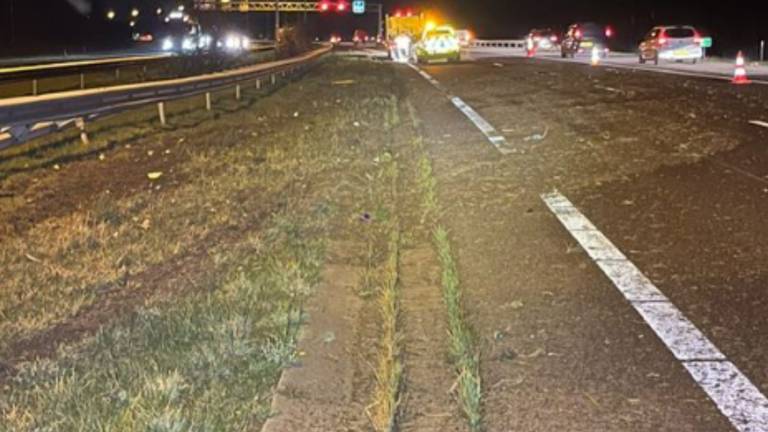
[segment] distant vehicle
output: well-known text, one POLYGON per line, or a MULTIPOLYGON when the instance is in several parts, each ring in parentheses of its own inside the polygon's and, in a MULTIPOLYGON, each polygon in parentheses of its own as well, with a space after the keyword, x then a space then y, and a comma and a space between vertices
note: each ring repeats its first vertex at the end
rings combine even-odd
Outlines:
POLYGON ((427 25, 427 21, 423 13, 414 13, 409 10, 404 13, 401 11, 397 11, 386 18, 386 34, 387 38, 386 43, 393 61, 404 63, 410 62, 416 60, 416 47, 427 25))
POLYGON ((209 51, 213 46, 213 39, 211 35, 204 33, 200 24, 190 19, 177 19, 166 19, 166 23, 158 32, 159 37, 155 37, 160 43, 160 49, 166 52, 170 52, 187 55, 198 54, 209 51))
POLYGON ((534 51, 551 51, 560 49, 560 37, 558 33, 550 28, 544 29, 532 29, 526 37, 526 48, 529 52, 534 51))
POLYGON ((358 29, 354 31, 353 36, 353 43, 357 46, 359 46, 367 43, 370 42, 370 37, 366 31, 359 29, 358 29))
POLYGON ((342 39, 340 35, 335 33, 333 34, 332 34, 329 40, 332 45, 339 45, 342 41, 342 39))
POLYGON ((660 60, 681 61, 690 61, 694 64, 704 57, 703 39, 695 28, 691 26, 658 26, 651 29, 640 44, 639 49, 639 63, 644 64, 649 61, 654 62, 657 66, 660 60))
POLYGON ((609 40, 613 35, 613 28, 590 22, 572 24, 568 29, 561 43, 561 57, 565 58, 570 57, 572 58, 580 54, 590 55, 596 48, 600 57, 606 57, 610 54, 609 40))
POLYGON ((154 35, 150 32, 142 32, 140 33, 138 32, 133 34, 133 40, 137 42, 144 43, 150 43, 154 42, 154 35))
POLYGON ((459 42, 460 47, 465 48, 470 46, 472 41, 474 37, 471 31, 467 30, 456 30, 456 36, 459 42))
POLYGON ((460 61, 460 50, 459 41, 453 28, 449 26, 438 26, 424 31, 424 35, 418 43, 416 49, 416 54, 418 62, 449 61, 460 61))
POLYGON ((226 34, 218 36, 216 44, 217 48, 231 54, 237 54, 249 51, 251 47, 251 43, 250 38, 239 33, 234 32, 230 32, 226 34))

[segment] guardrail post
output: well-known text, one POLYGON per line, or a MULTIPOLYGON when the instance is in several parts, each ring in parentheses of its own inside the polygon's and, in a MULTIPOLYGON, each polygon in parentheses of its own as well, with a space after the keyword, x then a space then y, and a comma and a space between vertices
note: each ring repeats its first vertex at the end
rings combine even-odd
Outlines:
POLYGON ((80 89, 85 89, 85 75, 86 74, 82 73, 80 75, 80 89))
POLYGON ((261 81, 262 80, 258 79, 256 81, 256 86, 257 90, 260 90, 261 88, 261 81))
POLYGON ((273 74, 271 74, 271 81, 272 85, 275 85, 276 83, 276 76, 273 72, 273 74))
POLYGON ((211 94, 210 92, 206 92, 205 95, 206 109, 207 111, 211 111, 212 107, 211 100, 211 94))
POLYGON ((157 104, 159 119, 160 117, 160 122, 162 126, 166 126, 166 119, 164 106, 164 102, 160 102, 157 104))
POLYGON ((80 137, 82 144, 87 145, 89 144, 89 139, 86 131, 85 124, 85 119, 81 117, 75 120, 75 124, 76 126, 80 131, 80 137))
POLYGON ((147 67, 145 64, 142 68, 142 81, 146 81, 147 77, 147 67))
POLYGON ((115 73, 115 78, 118 82, 120 79, 120 68, 116 68, 115 73))
POLYGON ((37 96, 38 94, 38 81, 37 79, 33 79, 32 82, 32 90, 33 96, 37 96))
POLYGON ((240 100, 241 98, 241 88, 239 84, 238 83, 235 87, 235 96, 236 100, 240 100))

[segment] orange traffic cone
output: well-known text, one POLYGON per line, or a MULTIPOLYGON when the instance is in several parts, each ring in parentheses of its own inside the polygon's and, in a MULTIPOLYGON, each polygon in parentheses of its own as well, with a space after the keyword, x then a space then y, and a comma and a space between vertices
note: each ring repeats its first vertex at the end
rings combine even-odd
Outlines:
POLYGON ((746 84, 750 84, 751 82, 748 77, 745 66, 745 62, 744 57, 740 50, 737 56, 736 63, 734 71, 734 76, 731 83, 739 85, 746 84))
POLYGON ((527 39, 526 42, 526 54, 528 58, 533 58, 536 54, 536 47, 534 41, 531 39, 527 39))

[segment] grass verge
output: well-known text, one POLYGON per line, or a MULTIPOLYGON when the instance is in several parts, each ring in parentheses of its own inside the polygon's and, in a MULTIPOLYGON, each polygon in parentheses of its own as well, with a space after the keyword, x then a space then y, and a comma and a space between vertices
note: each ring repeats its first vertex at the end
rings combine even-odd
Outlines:
POLYGON ((270 393, 280 370, 293 360, 297 329, 302 318, 304 302, 319 279, 323 243, 312 238, 308 223, 290 214, 274 216, 263 237, 247 238, 218 260, 224 264, 215 282, 204 290, 176 301, 141 309, 124 321, 102 329, 95 336, 67 349, 54 361, 41 361, 25 364, 11 382, 0 402, 0 421, 8 431, 37 430, 140 430, 163 431, 199 430, 244 430, 259 424, 269 415, 270 393))

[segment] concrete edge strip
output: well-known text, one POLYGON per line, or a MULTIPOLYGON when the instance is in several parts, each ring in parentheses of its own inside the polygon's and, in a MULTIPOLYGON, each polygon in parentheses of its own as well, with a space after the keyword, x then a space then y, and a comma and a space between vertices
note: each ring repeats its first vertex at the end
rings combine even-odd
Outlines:
MULTIPOLYGON (((513 151, 508 148, 506 139, 486 120, 470 106, 457 96, 448 95, 453 105, 463 113, 486 137, 491 144, 501 153, 505 155, 511 154, 513 151)), ((408 65, 439 90, 447 94, 448 92, 440 83, 425 71, 412 64, 408 63, 408 65)))
POLYGON ((768 432, 768 400, 760 391, 690 320, 643 275, 641 271, 630 261, 562 194, 555 192, 541 195, 544 203, 601 269, 671 352, 682 364, 694 380, 705 392, 723 414, 739 432, 768 432))

